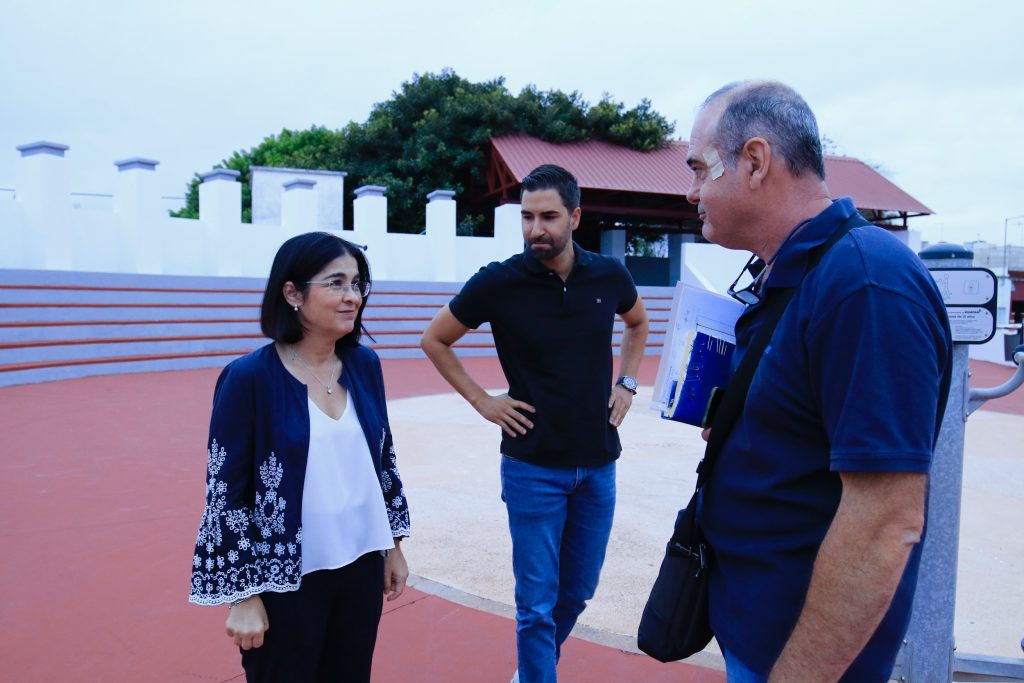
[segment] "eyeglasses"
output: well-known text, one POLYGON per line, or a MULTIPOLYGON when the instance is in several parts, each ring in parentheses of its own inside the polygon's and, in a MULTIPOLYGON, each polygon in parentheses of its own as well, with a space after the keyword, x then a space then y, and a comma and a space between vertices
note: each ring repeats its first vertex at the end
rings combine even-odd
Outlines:
POLYGON ((728 287, 727 292, 731 297, 746 305, 753 305, 761 302, 761 296, 759 290, 760 282, 767 270, 765 262, 753 254, 732 284, 728 287), (753 278, 749 285, 737 291, 736 286, 745 273, 749 273, 753 278))
POLYGON ((315 284, 320 285, 326 288, 332 293, 337 294, 352 293, 364 298, 370 293, 371 287, 371 282, 362 280, 348 283, 339 278, 324 279, 326 280, 307 281, 306 284, 311 285, 315 284))

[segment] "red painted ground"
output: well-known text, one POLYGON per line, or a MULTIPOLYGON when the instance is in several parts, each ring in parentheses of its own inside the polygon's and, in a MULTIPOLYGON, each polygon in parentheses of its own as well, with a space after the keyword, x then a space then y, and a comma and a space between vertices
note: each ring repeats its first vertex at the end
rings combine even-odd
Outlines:
MULTIPOLYGON (((157 682, 242 680, 238 658, 222 631, 226 608, 202 608, 186 604, 191 550, 200 514, 204 483, 206 429, 216 369, 90 378, 0 389, 0 542, 0 680, 22 683, 65 681, 157 682)), ((514 624, 509 620, 411 590, 386 610, 378 647, 374 682, 447 683, 505 681, 514 667, 514 624)), ((564 649, 562 679, 592 683, 722 681, 723 674, 685 665, 660 665, 646 658, 572 639, 564 649)), ((450 391, 426 360, 396 360, 383 363, 390 398, 450 391)), ((471 372, 486 385, 501 386, 503 377, 495 359, 466 359, 471 372)), ((974 386, 994 386, 1011 374, 1012 368, 972 363, 974 386)), ((989 402, 984 408, 1024 415, 1024 389, 1006 399, 989 402)), ((649 357, 640 372, 641 383, 652 384, 657 362, 649 357)))
MULTIPOLYGON (((0 389, 0 537, 3 553, 0 563, 0 681, 21 683, 74 681, 157 682, 242 680, 238 657, 222 630, 227 608, 202 608, 186 603, 191 555, 203 497, 206 435, 215 369, 79 379, 0 389)), ((514 622, 411 590, 399 601, 387 606, 378 644, 374 683, 462 683, 507 680, 514 666, 514 622)), ((685 665, 660 665, 646 658, 572 639, 563 651, 562 679, 592 683, 644 681, 723 681, 723 674, 685 665)), ((450 391, 428 362, 387 360, 384 365, 390 398, 450 391)), ((468 359, 471 372, 489 386, 502 385, 500 369, 495 359, 468 359)), ((651 363, 640 376, 650 384, 654 371, 651 363)))

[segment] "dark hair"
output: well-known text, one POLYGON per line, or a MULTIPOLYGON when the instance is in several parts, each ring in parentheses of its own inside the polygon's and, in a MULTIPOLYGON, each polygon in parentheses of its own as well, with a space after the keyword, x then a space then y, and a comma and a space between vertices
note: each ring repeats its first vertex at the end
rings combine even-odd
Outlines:
POLYGON ((768 141, 774 152, 780 155, 793 175, 798 176, 809 170, 824 181, 825 175, 822 147, 815 116, 806 101, 793 89, 781 83, 772 81, 731 83, 712 93, 703 104, 703 109, 720 97, 734 91, 719 119, 713 142, 728 168, 734 168, 740 151, 745 143, 753 137, 761 137, 768 141))
POLYGON ((551 164, 546 164, 533 169, 521 182, 521 193, 553 189, 557 191, 563 204, 570 213, 580 206, 580 190, 576 178, 567 170, 559 166, 551 164))
MULTIPOLYGON (((260 323, 263 334, 273 340, 284 343, 294 343, 302 339, 305 331, 295 310, 284 298, 283 289, 285 283, 291 281, 298 290, 305 293, 311 285, 305 284, 320 272, 325 266, 338 257, 349 255, 356 260, 360 279, 368 283, 372 282, 368 262, 363 252, 358 246, 335 235, 325 232, 311 232, 292 237, 283 243, 275 256, 262 301, 260 323)), ((362 316, 369 296, 362 298, 351 332, 337 341, 336 350, 357 346, 363 333, 362 316)))

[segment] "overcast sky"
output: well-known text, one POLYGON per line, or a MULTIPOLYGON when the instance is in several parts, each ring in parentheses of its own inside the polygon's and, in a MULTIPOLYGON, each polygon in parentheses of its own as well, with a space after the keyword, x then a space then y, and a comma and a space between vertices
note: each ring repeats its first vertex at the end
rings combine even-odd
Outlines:
MULTIPOLYGON (((1020 130, 1024 115, 1024 2, 1004 0, 992 2, 871 0, 843 3, 791 0, 735 2, 425 2, 421 0, 246 2, 180 0, 169 2, 6 0, 0 22, 0 188, 15 187, 17 145, 42 139, 68 144, 73 191, 112 192, 116 159, 140 155, 157 159, 161 193, 181 196, 190 176, 284 128, 302 129, 314 124, 335 128, 366 118, 373 104, 386 98, 412 75, 450 67, 474 82, 503 75, 513 93, 532 83, 542 89, 577 90, 593 103, 605 92, 631 106, 646 98, 676 125, 676 136, 687 140, 698 102, 729 80, 764 77, 785 81, 802 93, 816 112, 821 132, 835 142, 838 152, 882 165, 894 182, 937 213, 911 222, 929 241, 986 239, 1002 244, 1005 218, 1024 214, 1024 148, 1020 130)), ((1010 242, 1023 243, 1024 221, 1010 223, 1010 242)))

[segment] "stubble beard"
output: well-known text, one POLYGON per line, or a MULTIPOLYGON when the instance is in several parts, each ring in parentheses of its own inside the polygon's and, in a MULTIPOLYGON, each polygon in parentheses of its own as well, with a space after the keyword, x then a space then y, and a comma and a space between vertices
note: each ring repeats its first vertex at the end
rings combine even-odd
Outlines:
POLYGON ((557 243, 549 237, 544 237, 531 240, 526 240, 526 244, 532 254, 537 260, 544 261, 549 261, 559 256, 566 248, 570 242, 568 234, 564 240, 560 240, 561 243, 557 243))

